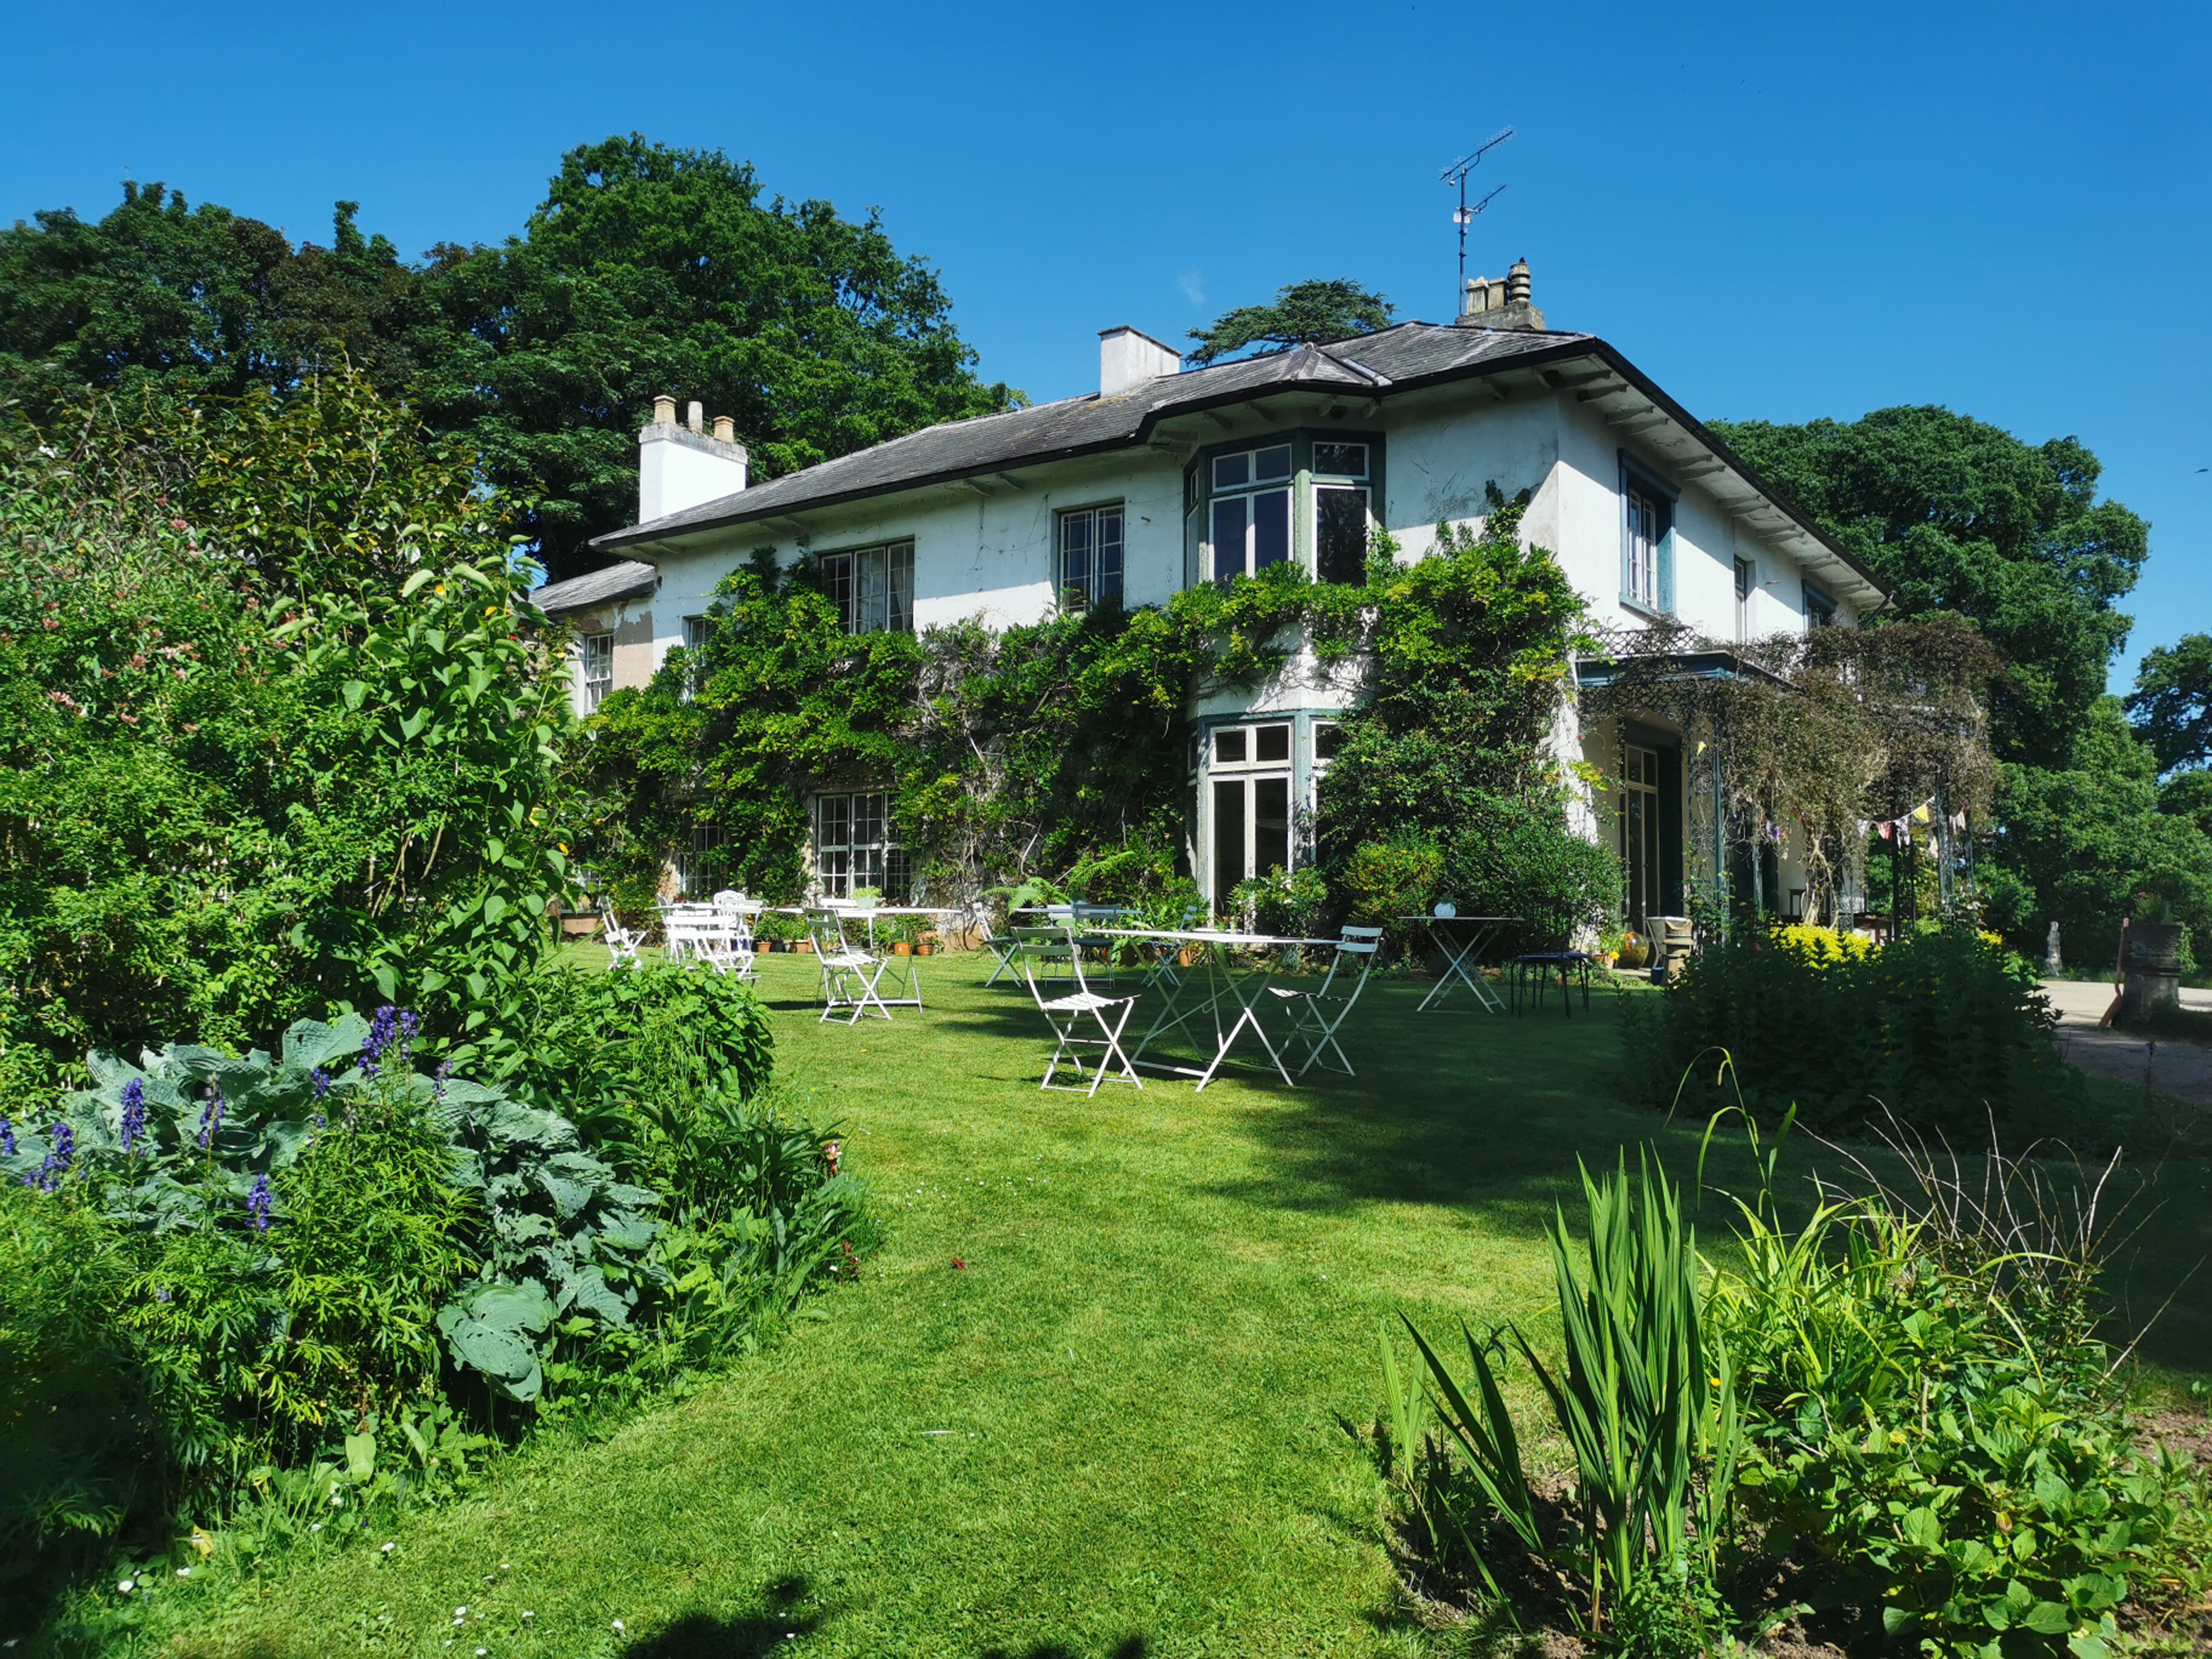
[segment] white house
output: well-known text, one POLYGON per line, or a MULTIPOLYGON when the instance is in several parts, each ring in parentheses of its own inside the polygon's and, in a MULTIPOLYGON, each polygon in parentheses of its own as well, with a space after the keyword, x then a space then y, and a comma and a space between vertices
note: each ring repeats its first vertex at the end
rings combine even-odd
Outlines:
MULTIPOLYGON (((1469 283, 1467 312, 1450 326, 1411 322, 1346 341, 1185 371, 1176 350, 1127 326, 1102 333, 1098 391, 1008 413, 950 422, 757 485, 725 419, 709 436, 696 402, 684 427, 665 397, 641 434, 640 522, 592 544, 623 562, 544 589, 540 602, 577 628, 580 711, 615 686, 642 684, 708 610, 717 584, 757 548, 820 560, 852 629, 920 629, 973 617, 1002 626, 1042 620, 1066 593, 1153 605, 1184 586, 1294 559, 1323 580, 1358 578, 1371 530, 1388 528, 1408 560, 1423 556, 1438 521, 1478 521, 1489 483, 1531 495, 1521 535, 1554 551, 1601 626, 1634 629, 1673 620, 1720 642, 1855 619, 1883 599, 1876 580, 1620 353, 1595 335, 1546 330, 1519 264, 1505 283, 1469 283)), ((1299 858, 1291 824, 1331 754, 1334 718, 1359 695, 1355 678, 1323 672, 1308 655, 1255 696, 1216 695, 1191 709, 1198 772, 1191 862, 1208 894, 1299 858)), ((1717 853, 1692 836, 1680 732, 1661 721, 1577 725, 1570 709, 1560 736, 1614 781, 1590 820, 1624 854, 1631 917, 1681 910, 1686 869, 1711 871, 1717 853)), ((816 872, 830 891, 876 871, 896 884, 897 839, 883 798, 841 792, 816 800, 816 872)))

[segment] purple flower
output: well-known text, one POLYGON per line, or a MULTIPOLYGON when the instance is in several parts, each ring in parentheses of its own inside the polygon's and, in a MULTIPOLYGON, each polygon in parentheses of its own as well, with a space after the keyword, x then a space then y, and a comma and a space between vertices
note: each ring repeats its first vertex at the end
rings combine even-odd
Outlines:
POLYGON ((3 1115, 0 1115, 0 1155, 12 1157, 16 1155, 18 1148, 9 1120, 3 1115))
POLYGON ((58 1122, 52 1133, 52 1147, 37 1171, 24 1177, 22 1184, 50 1194, 58 1190, 74 1158, 74 1133, 67 1122, 58 1122))
POLYGON ((444 1093, 444 1086, 450 1079, 453 1072, 453 1065, 450 1058, 441 1061, 434 1073, 433 1079, 433 1099, 442 1100, 444 1093))
POLYGON ((249 1193, 246 1205, 249 1218, 257 1231, 265 1232, 270 1225, 270 1212, 273 1196, 270 1177, 265 1172, 258 1176, 249 1193))
POLYGON ((361 1069, 365 1077, 374 1078, 380 1074, 382 1060, 386 1052, 401 1039, 400 1011, 389 1003, 380 1007, 373 1018, 369 1034, 365 1042, 361 1069))
POLYGON ((208 1102, 199 1123, 197 1144, 204 1150, 210 1148, 213 1139, 219 1131, 226 1102, 218 1083, 210 1082, 208 1091, 208 1102))
POLYGON ((319 1101, 326 1097, 331 1087, 331 1079, 325 1071, 319 1067, 311 1071, 311 1079, 316 1100, 319 1101))
POLYGON ((137 1143, 143 1137, 147 1119, 147 1113, 143 1080, 134 1077, 126 1083, 123 1094, 121 1123, 121 1148, 126 1157, 131 1156, 137 1143))

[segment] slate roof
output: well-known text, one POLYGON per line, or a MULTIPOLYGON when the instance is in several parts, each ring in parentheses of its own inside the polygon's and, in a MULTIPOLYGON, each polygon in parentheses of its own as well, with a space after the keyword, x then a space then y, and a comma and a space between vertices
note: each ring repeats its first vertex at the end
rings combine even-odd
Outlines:
POLYGON ((1595 360, 1661 413, 1685 439, 1723 463, 1753 493, 1771 527, 1801 540, 1816 564, 1843 572, 1870 595, 1885 594, 1878 577, 1607 342, 1587 333, 1483 328, 1410 322, 1346 341, 1292 349, 1146 380, 1110 398, 1094 392, 1018 410, 937 425, 653 520, 597 537, 589 545, 609 554, 709 529, 1034 465, 1129 448, 1146 441, 1160 421, 1296 390, 1386 398, 1425 386, 1504 371, 1536 369, 1573 360, 1595 360))
POLYGON ((658 570, 653 564, 635 561, 623 561, 606 568, 540 587, 531 596, 538 607, 550 615, 574 611, 593 605, 651 594, 658 581, 658 570))
POLYGON ((1023 465, 1113 450, 1141 442, 1161 419, 1295 388, 1370 394, 1475 372, 1505 361, 1574 356, 1598 343, 1593 336, 1440 326, 1416 322, 1328 346, 1309 346, 1147 380, 1110 399, 1095 392, 1012 411, 945 423, 750 487, 743 492, 593 539, 592 546, 609 550, 689 531, 770 518, 787 512, 1023 465))

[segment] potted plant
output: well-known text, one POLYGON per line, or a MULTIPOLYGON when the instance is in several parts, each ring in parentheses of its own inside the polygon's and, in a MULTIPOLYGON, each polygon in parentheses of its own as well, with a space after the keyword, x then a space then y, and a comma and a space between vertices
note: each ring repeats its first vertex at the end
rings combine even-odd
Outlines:
POLYGON ((770 951, 793 951, 804 932, 803 920, 799 917, 764 911, 756 921, 753 930, 757 948, 770 951))
POLYGON ((1644 936, 1632 928, 1621 933, 1617 949, 1615 966, 1631 971, 1644 968, 1650 960, 1650 944, 1644 936))

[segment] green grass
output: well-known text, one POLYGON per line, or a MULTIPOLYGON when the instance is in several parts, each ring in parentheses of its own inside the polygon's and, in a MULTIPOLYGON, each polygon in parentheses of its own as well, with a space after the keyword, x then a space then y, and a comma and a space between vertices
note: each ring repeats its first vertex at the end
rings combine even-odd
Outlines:
MULTIPOLYGON (((763 962, 784 1076, 807 1111, 847 1124, 848 1166, 872 1182, 892 1224, 888 1248, 775 1351, 592 1443, 552 1438, 505 1462, 479 1498, 403 1523, 388 1560, 368 1547, 291 1558, 271 1581, 165 1587, 161 1653, 307 1656, 343 1651, 512 1656, 1100 1656, 1420 1654, 1444 1648, 1396 1608, 1376 1474, 1343 1425, 1372 1422, 1380 1401, 1376 1333, 1401 1308, 1431 1328, 1540 1315, 1551 1297, 1540 1226, 1574 1186, 1574 1160, 1650 1138, 1686 1179, 1698 1131, 1618 1103, 1612 994, 1573 1018, 1413 1012, 1423 985, 1377 981, 1346 1035, 1362 1076, 1292 1090, 1255 1080, 1107 1088, 1095 1099, 1040 1092, 1043 1025, 1020 992, 981 990, 983 957, 925 961, 931 1010, 849 1029, 816 1023, 812 959, 779 954, 763 962)), ((2197 1320, 2160 1358, 2201 1364, 2208 1333, 2197 1320)), ((2206 1225, 2197 1201, 2157 1260, 2168 1264, 2206 1225)))

